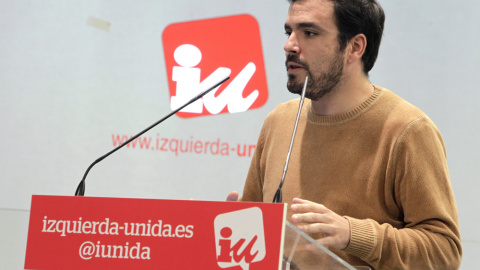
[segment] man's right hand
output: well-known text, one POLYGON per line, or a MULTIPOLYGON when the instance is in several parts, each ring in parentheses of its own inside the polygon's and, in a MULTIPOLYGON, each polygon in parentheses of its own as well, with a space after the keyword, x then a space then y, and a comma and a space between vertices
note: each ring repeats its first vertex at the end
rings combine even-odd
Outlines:
POLYGON ((227 202, 234 202, 238 201, 239 195, 240 194, 236 191, 233 191, 229 193, 226 199, 227 202))

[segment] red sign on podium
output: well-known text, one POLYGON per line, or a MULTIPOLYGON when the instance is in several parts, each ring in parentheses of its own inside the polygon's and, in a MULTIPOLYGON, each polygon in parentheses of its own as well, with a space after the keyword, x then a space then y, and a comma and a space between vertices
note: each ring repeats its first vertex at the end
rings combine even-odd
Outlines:
POLYGON ((245 270, 266 269, 280 269, 283 240, 286 205, 282 204, 248 203, 139 199, 87 197, 49 196, 33 195, 32 199, 25 265, 25 269, 210 269, 241 269, 245 270))

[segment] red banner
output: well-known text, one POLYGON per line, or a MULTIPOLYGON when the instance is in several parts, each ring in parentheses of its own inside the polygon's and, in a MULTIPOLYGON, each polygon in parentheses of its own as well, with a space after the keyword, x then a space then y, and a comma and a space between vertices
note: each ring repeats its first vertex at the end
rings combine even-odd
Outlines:
POLYGON ((32 199, 25 265, 25 269, 192 269, 251 269, 280 269, 280 262, 283 246, 283 234, 286 204, 246 203, 139 199, 86 197, 48 196, 33 195, 32 199))

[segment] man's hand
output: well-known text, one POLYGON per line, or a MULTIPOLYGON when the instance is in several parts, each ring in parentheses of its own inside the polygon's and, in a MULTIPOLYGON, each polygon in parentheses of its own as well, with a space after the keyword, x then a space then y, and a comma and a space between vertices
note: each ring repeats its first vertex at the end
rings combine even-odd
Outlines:
POLYGON ((233 191, 229 193, 226 199, 227 202, 232 201, 234 202, 238 201, 239 193, 237 191, 233 191))
POLYGON ((297 198, 293 198, 291 209, 294 213, 291 220, 295 223, 305 223, 301 225, 296 226, 305 233, 321 233, 325 237, 315 240, 319 243, 325 246, 341 249, 345 249, 350 241, 350 225, 347 219, 339 215, 320 204, 297 198))

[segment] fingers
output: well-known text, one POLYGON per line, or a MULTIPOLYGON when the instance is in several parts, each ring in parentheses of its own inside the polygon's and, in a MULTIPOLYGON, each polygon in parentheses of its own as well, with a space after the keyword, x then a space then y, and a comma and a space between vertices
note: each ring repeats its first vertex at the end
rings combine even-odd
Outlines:
POLYGON ((306 224, 298 225, 297 228, 308 234, 319 233, 321 233, 325 235, 332 235, 336 233, 336 232, 335 228, 331 225, 322 223, 315 223, 311 224, 306 224))
POLYGON ((332 212, 328 209, 324 205, 315 203, 310 201, 297 198, 294 198, 292 202, 291 210, 296 213, 310 213, 308 212, 317 213, 325 213, 332 212))
POLYGON ((335 213, 323 205, 306 200, 295 198, 291 207, 291 208, 294 213, 292 216, 292 222, 298 224, 297 227, 304 232, 310 234, 320 234, 325 237, 316 240, 323 245, 342 249, 346 247, 350 240, 350 224, 346 218, 335 213))
POLYGON ((316 223, 329 224, 333 223, 335 221, 335 217, 333 217, 333 215, 324 214, 312 213, 306 213, 304 214, 296 214, 292 215, 292 222, 297 223, 316 224, 316 223))
POLYGON ((337 227, 335 227, 337 223, 334 216, 330 215, 313 213, 308 213, 304 214, 296 214, 292 216, 292 223, 302 224, 296 227, 308 234, 313 234, 320 233, 326 235, 334 235, 338 233, 337 227))
POLYGON ((347 219, 332 212, 332 214, 320 214, 314 213, 292 215, 292 221, 295 223, 301 223, 296 227, 307 234, 318 234, 323 235, 323 238, 317 239, 317 242, 323 245, 340 249, 345 249, 350 241, 350 225, 347 219))
POLYGON ((233 191, 229 193, 226 199, 227 202, 234 202, 238 201, 239 193, 237 191, 233 191))

